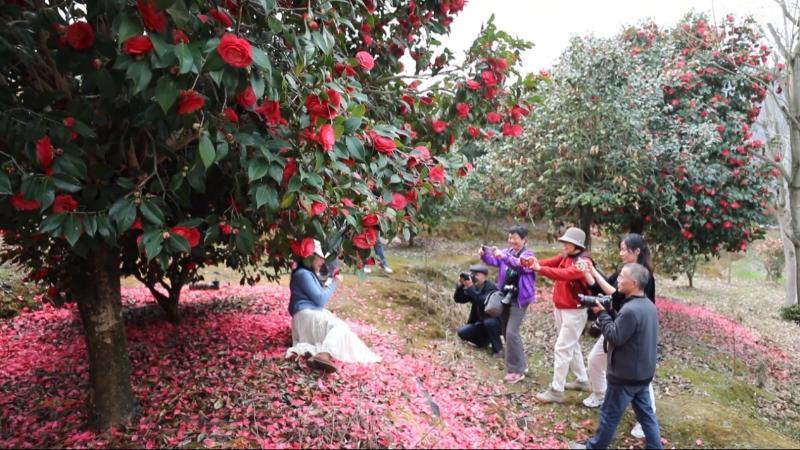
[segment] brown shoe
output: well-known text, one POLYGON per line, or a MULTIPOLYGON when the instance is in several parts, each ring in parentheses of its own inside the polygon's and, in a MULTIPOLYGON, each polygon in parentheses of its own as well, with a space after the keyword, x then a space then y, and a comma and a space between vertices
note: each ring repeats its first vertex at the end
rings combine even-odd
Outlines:
POLYGON ((337 366, 333 363, 328 353, 320 353, 308 359, 312 368, 328 373, 332 373, 338 370, 337 366))

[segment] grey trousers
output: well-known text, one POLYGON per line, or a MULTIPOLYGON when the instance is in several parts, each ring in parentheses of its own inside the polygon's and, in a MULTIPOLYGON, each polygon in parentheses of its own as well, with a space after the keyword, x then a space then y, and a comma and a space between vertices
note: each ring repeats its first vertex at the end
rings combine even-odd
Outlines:
POLYGON ((502 315, 503 327, 503 332, 505 340, 505 355, 506 369, 507 373, 514 373, 523 374, 527 367, 527 361, 520 332, 522 322, 527 310, 528 305, 520 307, 515 303, 505 307, 502 315))

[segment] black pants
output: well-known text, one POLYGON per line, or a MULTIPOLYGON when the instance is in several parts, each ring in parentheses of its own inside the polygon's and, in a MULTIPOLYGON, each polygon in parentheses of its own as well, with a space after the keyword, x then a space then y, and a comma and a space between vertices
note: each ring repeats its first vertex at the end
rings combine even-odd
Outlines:
POLYGON ((501 322, 499 318, 486 318, 481 321, 465 325, 458 329, 457 333, 460 338, 474 344, 480 348, 490 345, 494 353, 501 351, 503 348, 502 342, 500 338, 501 334, 501 322))

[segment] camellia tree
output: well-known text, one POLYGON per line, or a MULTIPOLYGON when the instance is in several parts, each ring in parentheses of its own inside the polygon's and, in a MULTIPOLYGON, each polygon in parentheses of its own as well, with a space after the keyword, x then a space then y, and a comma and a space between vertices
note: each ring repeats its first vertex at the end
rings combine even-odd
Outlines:
POLYGON ((720 255, 721 250, 738 251, 747 249, 747 243, 760 237, 773 169, 753 155, 763 155, 763 146, 750 131, 766 91, 761 85, 747 79, 770 76, 762 69, 769 50, 762 47, 752 19, 737 22, 731 17, 717 29, 701 16, 689 16, 671 30, 660 30, 651 25, 630 29, 612 40, 577 39, 553 70, 554 84, 544 93, 545 101, 531 120, 525 141, 540 151, 516 153, 509 147, 504 153, 510 161, 521 157, 524 165, 513 169, 519 176, 501 177, 512 180, 529 179, 526 194, 548 217, 572 220, 582 225, 589 235, 589 224, 593 221, 616 232, 644 232, 655 248, 660 270, 670 273, 686 273, 691 279, 698 258, 720 255), (589 81, 575 83, 577 73, 589 81))
POLYGON ((367 261, 379 231, 413 230, 419 200, 444 191, 466 161, 455 149, 459 140, 522 133, 520 109, 529 110, 524 97, 535 86, 531 83, 509 86, 520 50, 528 45, 487 26, 462 67, 449 67, 448 53, 432 53, 435 35, 445 33, 464 1, 222 1, 164 0, 57 2, 18 0, 0 5, 4 26, 0 33, 0 168, 0 227, 7 230, 2 259, 30 268, 29 278, 48 287, 53 302, 76 301, 83 321, 89 358, 92 422, 98 428, 126 421, 135 411, 120 298, 120 275, 133 275, 147 285, 173 321, 180 320, 177 305, 180 290, 204 265, 224 264, 241 271, 245 282, 278 275, 295 258, 311 257, 314 237, 324 241, 327 249, 359 267, 367 261), (416 61, 419 76, 448 74, 438 89, 418 92, 419 80, 409 81, 400 60, 407 52, 416 61))

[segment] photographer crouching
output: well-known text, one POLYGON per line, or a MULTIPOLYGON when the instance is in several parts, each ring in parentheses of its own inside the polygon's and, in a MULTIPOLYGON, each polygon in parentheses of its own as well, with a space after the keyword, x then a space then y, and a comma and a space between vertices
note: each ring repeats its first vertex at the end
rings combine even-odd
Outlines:
POLYGON ((636 417, 643 429, 646 440, 646 448, 658 449, 662 448, 659 426, 651 402, 649 386, 655 374, 657 345, 659 324, 656 307, 644 293, 650 278, 650 271, 639 263, 629 263, 623 267, 617 280, 617 290, 625 296, 624 304, 614 320, 599 301, 592 308, 597 318, 603 336, 609 347, 607 358, 607 386, 604 399, 600 410, 600 423, 594 436, 585 443, 570 443, 570 448, 576 449, 591 448, 608 448, 613 438, 622 416, 628 405, 632 404, 636 417))
POLYGON ((504 358, 502 342, 500 338, 501 332, 501 322, 499 318, 491 317, 485 313, 485 303, 488 296, 497 290, 496 284, 487 280, 488 274, 488 267, 482 264, 477 264, 470 267, 469 273, 462 273, 459 278, 457 287, 454 293, 454 300, 458 303, 471 303, 471 308, 467 324, 458 329, 457 333, 460 338, 474 344, 480 348, 491 345, 493 356, 497 358, 504 358))

